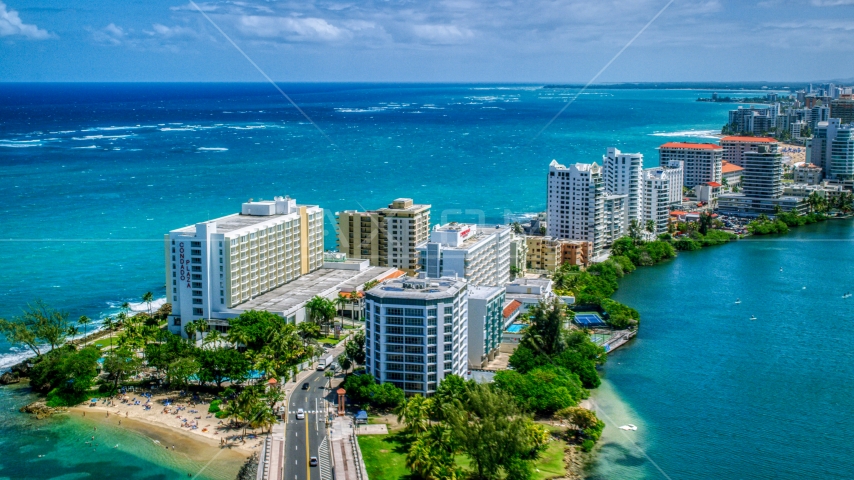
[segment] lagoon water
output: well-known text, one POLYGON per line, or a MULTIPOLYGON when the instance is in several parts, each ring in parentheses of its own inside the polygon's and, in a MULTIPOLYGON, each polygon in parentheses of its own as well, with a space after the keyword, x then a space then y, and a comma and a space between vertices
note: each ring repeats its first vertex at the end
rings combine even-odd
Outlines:
POLYGON ((681 253, 677 259, 654 267, 642 268, 622 280, 615 298, 640 310, 643 325, 636 341, 611 355, 604 369, 606 384, 593 395, 608 425, 597 463, 591 469, 591 478, 754 479, 801 479, 850 478, 854 427, 852 383, 854 376, 854 298, 843 298, 844 293, 854 291, 854 221, 840 220, 799 228, 784 236, 753 238, 696 252, 681 253), (623 431, 616 428, 629 423, 639 426, 638 431, 623 431))
MULTIPOLYGON (((656 147, 667 140, 706 141, 725 121, 729 105, 695 102, 712 92, 685 90, 592 90, 579 97, 549 129, 536 136, 576 90, 509 85, 286 85, 285 89, 335 144, 326 139, 267 85, 3 85, 0 95, 0 317, 14 316, 24 304, 39 297, 76 315, 100 318, 125 301, 137 302, 146 290, 164 297, 162 237, 168 230, 236 211, 240 202, 286 194, 327 208, 326 248, 335 248, 332 220, 335 210, 378 208, 403 195, 433 205, 433 222, 470 221, 497 223, 545 208, 545 169, 552 158, 564 163, 597 161, 609 146, 645 154, 647 167, 657 164, 656 147)), ((607 383, 595 394, 609 425, 599 460, 590 470, 596 478, 656 478, 655 462, 671 478, 814 478, 847 476, 851 430, 851 300, 840 299, 845 290, 854 290, 849 223, 835 223, 801 229, 777 242, 752 240, 687 254, 663 265, 642 269, 623 280, 616 298, 641 310, 644 325, 635 343, 615 353, 604 370, 607 383), (624 435, 614 427, 627 423, 641 427, 624 435), (641 456, 627 439, 634 439, 650 456, 641 456)), ((10 389, 0 389, 0 409, 11 412, 0 420, 0 478, 84 478, 86 472, 104 478, 178 478, 190 467, 165 458, 148 437, 104 426, 120 446, 106 454, 84 455, 65 443, 91 427, 80 419, 68 417, 39 422, 13 412, 27 399, 10 389)), ((0 370, 27 355, 0 342, 0 370)))

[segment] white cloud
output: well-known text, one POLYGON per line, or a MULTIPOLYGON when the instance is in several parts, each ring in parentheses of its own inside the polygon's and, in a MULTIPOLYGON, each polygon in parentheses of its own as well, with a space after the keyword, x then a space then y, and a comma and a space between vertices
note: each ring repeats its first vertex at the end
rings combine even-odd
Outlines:
POLYGON ((279 39, 290 41, 333 41, 349 37, 349 32, 333 25, 321 18, 303 18, 245 15, 238 18, 237 25, 239 29, 244 35, 264 38, 279 39))
POLYGON ((835 6, 839 6, 854 5, 854 0, 811 0, 812 5, 820 7, 831 6, 831 7, 835 6))
POLYGON ((31 24, 25 24, 20 18, 17 11, 8 9, 4 2, 0 1, 0 36, 15 36, 19 35, 31 39, 38 40, 47 39, 54 36, 47 31, 39 28, 35 25, 31 24))
POLYGON ((473 37, 474 35, 472 31, 466 28, 460 28, 454 25, 416 25, 412 27, 413 35, 430 43, 439 44, 456 44, 473 37))
POLYGON ((179 26, 173 26, 171 27, 157 23, 152 25, 152 30, 148 30, 144 31, 147 35, 165 38, 177 38, 181 37, 186 38, 193 38, 198 36, 197 32, 191 28, 179 26))
POLYGON ((92 35, 95 41, 106 44, 119 45, 127 38, 127 34, 124 29, 112 23, 101 29, 92 31, 92 35))

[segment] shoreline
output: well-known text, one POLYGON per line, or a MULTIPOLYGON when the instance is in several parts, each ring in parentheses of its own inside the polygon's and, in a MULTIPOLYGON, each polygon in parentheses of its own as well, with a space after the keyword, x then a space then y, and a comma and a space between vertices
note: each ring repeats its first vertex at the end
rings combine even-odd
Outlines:
MULTIPOLYGON (((254 450, 247 449, 234 445, 227 447, 221 447, 217 442, 202 436, 193 435, 182 432, 161 424, 148 423, 138 418, 121 418, 121 425, 117 421, 117 416, 112 415, 108 418, 104 416, 88 415, 84 417, 88 422, 92 422, 111 428, 126 429, 149 438, 154 443, 164 445, 164 450, 175 445, 175 451, 186 456, 191 460, 197 461, 210 460, 210 451, 219 450, 223 452, 217 456, 227 455, 225 460, 238 461, 242 463, 251 456, 254 450)), ((70 407, 66 413, 57 415, 64 415, 68 416, 78 414, 88 407, 70 407)))
MULTIPOLYGON (((228 423, 212 417, 207 419, 207 404, 192 407, 200 412, 195 414, 182 411, 177 414, 170 413, 166 414, 162 413, 164 407, 159 401, 165 399, 169 395, 153 395, 152 400, 153 405, 151 410, 145 410, 140 407, 123 403, 106 406, 100 401, 96 406, 80 405, 68 408, 68 414, 97 419, 115 426, 127 424, 140 426, 145 425, 162 431, 161 435, 173 436, 215 447, 238 451, 246 458, 260 451, 265 434, 255 432, 247 428, 247 436, 256 435, 246 441, 242 441, 242 428, 230 428, 228 423), (182 419, 189 417, 202 425, 198 430, 182 427, 182 419), (220 443, 223 438, 228 442, 224 446, 220 443)), ((180 402, 175 405, 185 405, 180 402)))

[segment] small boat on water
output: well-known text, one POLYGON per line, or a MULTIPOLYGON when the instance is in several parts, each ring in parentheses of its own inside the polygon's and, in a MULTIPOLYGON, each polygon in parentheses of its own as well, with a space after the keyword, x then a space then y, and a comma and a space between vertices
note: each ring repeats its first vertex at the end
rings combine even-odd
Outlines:
POLYGON ((741 302, 741 301, 738 297, 737 300, 736 299, 735 304, 740 304, 741 302))
POLYGON ((757 317, 754 315, 753 314, 750 318, 750 320, 757 320, 757 317))
POLYGON ((629 424, 618 427, 620 428, 620 429, 628 431, 636 431, 638 427, 632 424, 629 424))

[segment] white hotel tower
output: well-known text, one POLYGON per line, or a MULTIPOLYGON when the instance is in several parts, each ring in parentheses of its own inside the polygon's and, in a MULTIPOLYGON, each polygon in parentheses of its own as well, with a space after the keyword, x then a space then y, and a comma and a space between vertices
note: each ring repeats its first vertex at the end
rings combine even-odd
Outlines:
POLYGON ((602 166, 605 191, 612 195, 625 195, 627 199, 626 217, 624 224, 626 229, 633 219, 640 223, 643 219, 643 155, 639 153, 623 153, 612 147, 608 147, 607 154, 602 156, 603 166, 602 166))
POLYGON ((602 168, 596 163, 591 164, 577 163, 565 167, 553 159, 549 166, 547 206, 548 221, 546 235, 554 238, 587 241, 591 243, 594 258, 600 253, 605 243, 604 204, 605 193, 602 168))
POLYGON ((169 328, 173 333, 183 334, 182 325, 197 319, 206 319, 215 327, 225 327, 227 321, 214 322, 210 320, 233 317, 234 307, 318 269, 323 266, 323 210, 319 206, 299 205, 290 197, 277 197, 273 200, 243 203, 240 213, 231 215, 170 231, 165 237, 165 253, 167 297, 172 306, 169 328))
POLYGON ((464 376, 468 366, 468 285, 464 280, 451 278, 425 279, 398 278, 386 281, 365 292, 366 346, 366 367, 368 372, 381 382, 391 382, 409 394, 431 395, 436 391, 438 384, 448 375, 464 376))

